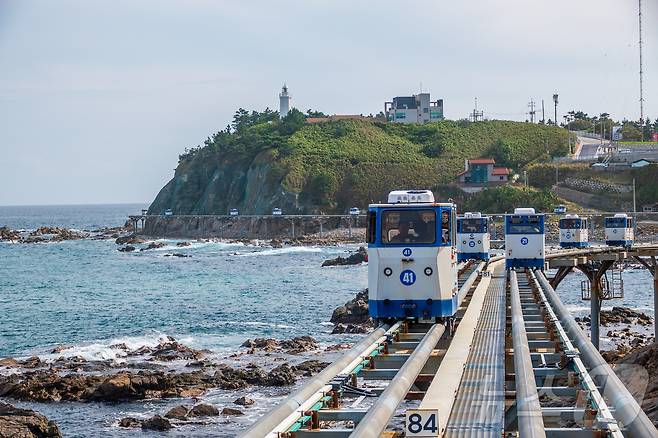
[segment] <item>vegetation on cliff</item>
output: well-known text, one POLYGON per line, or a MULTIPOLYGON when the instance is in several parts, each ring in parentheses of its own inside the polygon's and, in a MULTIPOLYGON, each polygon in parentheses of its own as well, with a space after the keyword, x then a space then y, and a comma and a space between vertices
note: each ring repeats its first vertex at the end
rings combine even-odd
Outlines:
POLYGON ((443 121, 422 125, 405 125, 363 120, 340 120, 309 124, 301 112, 293 110, 280 121, 276 111, 250 112, 240 109, 236 113, 232 124, 206 140, 204 145, 188 150, 181 155, 174 177, 160 192, 149 210, 154 214, 170 208, 177 214, 225 214, 231 208, 237 208, 244 213, 267 213, 275 206, 283 208, 286 212, 341 212, 352 206, 363 206, 370 202, 384 199, 387 192, 396 188, 425 188, 453 182, 468 158, 492 156, 501 164, 515 169, 566 154, 568 150, 567 131, 558 127, 506 121, 443 121))

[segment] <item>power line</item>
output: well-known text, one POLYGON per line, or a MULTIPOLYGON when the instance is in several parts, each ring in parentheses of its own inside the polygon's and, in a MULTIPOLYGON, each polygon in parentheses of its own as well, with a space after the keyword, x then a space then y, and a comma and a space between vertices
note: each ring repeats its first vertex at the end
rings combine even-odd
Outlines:
POLYGON ((534 99, 531 99, 529 103, 528 102, 528 106, 530 109, 529 113, 530 117, 530 122, 533 123, 534 123, 535 115, 536 113, 535 108, 535 104, 534 99))

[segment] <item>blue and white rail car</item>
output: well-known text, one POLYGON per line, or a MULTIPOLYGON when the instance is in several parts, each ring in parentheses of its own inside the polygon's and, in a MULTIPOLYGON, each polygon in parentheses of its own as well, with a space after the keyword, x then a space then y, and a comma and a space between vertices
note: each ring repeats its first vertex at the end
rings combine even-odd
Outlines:
POLYGON ((617 246, 630 247, 633 245, 634 237, 633 218, 624 213, 618 213, 611 217, 606 217, 604 220, 605 234, 605 241, 607 246, 617 246))
POLYGON ((505 216, 505 229, 506 269, 534 267, 543 269, 545 261, 545 228, 544 215, 535 213, 534 208, 516 208, 513 214, 509 214, 505 216))
POLYGON ((368 211, 368 278, 370 315, 377 319, 421 318, 426 319, 453 316, 458 307, 457 265, 455 244, 456 234, 456 205, 452 203, 436 203, 432 192, 427 190, 404 190, 390 192, 387 204, 370 204, 368 211))
POLYGON ((588 225, 588 218, 582 218, 575 214, 569 214, 559 220, 559 243, 562 248, 583 248, 589 246, 588 225))
POLYGON ((490 238, 488 230, 489 218, 478 213, 466 212, 463 217, 457 217, 457 261, 476 260, 489 261, 490 238))

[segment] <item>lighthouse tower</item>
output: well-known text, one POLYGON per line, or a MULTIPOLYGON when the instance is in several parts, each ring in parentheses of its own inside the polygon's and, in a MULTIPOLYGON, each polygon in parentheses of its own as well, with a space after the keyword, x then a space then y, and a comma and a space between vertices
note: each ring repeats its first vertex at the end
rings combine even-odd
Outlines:
POLYGON ((290 109, 290 103, 291 97, 288 93, 288 89, 286 84, 284 83, 283 88, 282 86, 282 91, 279 95, 280 103, 280 108, 279 113, 281 118, 285 117, 288 113, 290 109))

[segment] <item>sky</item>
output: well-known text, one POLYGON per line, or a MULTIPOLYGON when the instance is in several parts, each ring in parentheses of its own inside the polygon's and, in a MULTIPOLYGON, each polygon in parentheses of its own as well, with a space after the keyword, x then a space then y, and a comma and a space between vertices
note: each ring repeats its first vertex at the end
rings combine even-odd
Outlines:
MULTIPOLYGON (((332 114, 377 114, 388 99, 424 91, 443 99, 447 119, 467 118, 477 96, 479 108, 490 118, 526 120, 529 100, 546 101, 546 118, 553 117, 552 94, 559 93, 558 118, 571 109, 596 114, 607 112, 616 118, 639 119, 639 72, 637 0, 474 0, 456 3, 436 0, 374 1, 338 0, 106 0, 0 0, 0 205, 23 205, 150 202, 173 175, 179 154, 229 124, 236 109, 278 109, 278 94, 284 81, 290 88, 293 106, 305 111, 310 108, 332 114)), ((645 116, 658 117, 658 0, 644 0, 645 116)))

